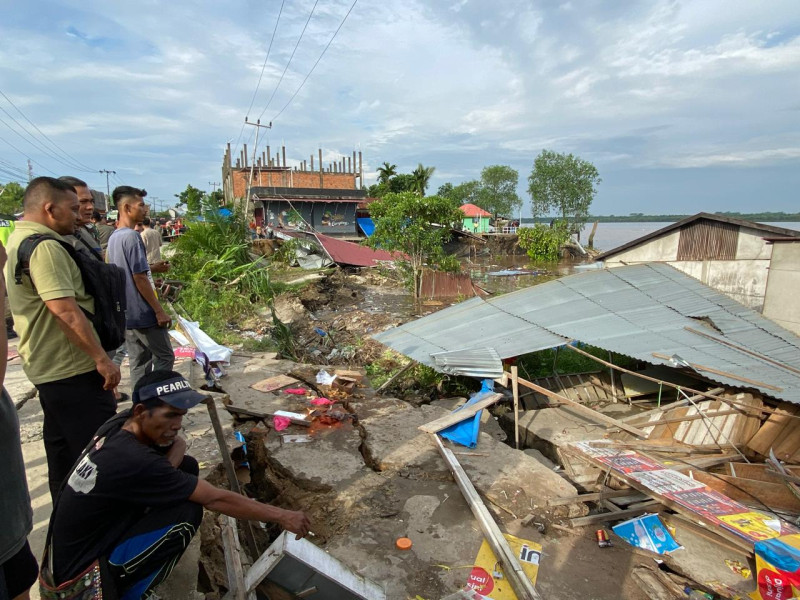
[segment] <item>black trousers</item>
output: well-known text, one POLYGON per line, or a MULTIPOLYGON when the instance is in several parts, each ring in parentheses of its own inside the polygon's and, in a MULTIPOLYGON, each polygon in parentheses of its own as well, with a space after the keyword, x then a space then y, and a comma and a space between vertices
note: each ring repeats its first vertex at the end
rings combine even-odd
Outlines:
POLYGON ((68 476, 76 460, 102 424, 116 413, 116 404, 113 391, 103 389, 104 378, 94 369, 93 371, 61 380, 36 385, 44 416, 43 437, 48 467, 48 480, 51 497, 54 502, 62 483, 68 476))
POLYGON ((38 564, 32 553, 28 541, 24 545, 19 551, 0 566, 0 600, 11 600, 31 588, 38 578, 38 564))
MULTIPOLYGON (((137 600, 149 597, 152 590, 167 578, 199 527, 203 514, 203 507, 195 503, 186 501, 169 507, 151 508, 127 530, 108 555, 108 565, 114 579, 120 600, 137 600)), ((186 456, 179 468, 196 476, 199 472, 199 466, 194 458, 186 456)))

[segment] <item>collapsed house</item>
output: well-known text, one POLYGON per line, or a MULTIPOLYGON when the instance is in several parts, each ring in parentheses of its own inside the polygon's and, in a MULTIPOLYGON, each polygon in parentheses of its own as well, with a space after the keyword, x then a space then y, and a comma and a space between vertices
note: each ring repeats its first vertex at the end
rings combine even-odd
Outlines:
MULTIPOLYGON (((596 506, 593 513, 568 519, 570 528, 622 521, 649 512, 658 514, 662 523, 677 530, 678 542, 690 549, 689 538, 702 537, 709 549, 671 553, 666 564, 707 590, 729 599, 751 592, 754 586, 749 574, 758 572, 753 557, 771 556, 767 542, 800 539, 795 520, 800 510, 797 472, 790 466, 800 464, 800 337, 667 264, 651 263, 581 273, 494 298, 475 298, 374 336, 376 340, 418 362, 447 373, 510 381, 503 362, 532 352, 559 348, 595 359, 600 367, 597 372, 532 381, 519 377, 512 366, 513 383, 529 390, 524 394, 514 394, 514 411, 500 417, 506 431, 513 432, 518 447, 533 448, 583 492, 576 497, 596 506), (651 366, 635 372, 612 363, 611 352, 651 366), (585 351, 584 344, 610 352, 607 361, 585 351)), ((675 597, 673 588, 647 575, 641 585, 653 597, 675 597)), ((627 537, 620 537, 656 555, 662 554, 651 536, 627 537)), ((759 585, 764 598, 770 593, 760 578, 759 585)))

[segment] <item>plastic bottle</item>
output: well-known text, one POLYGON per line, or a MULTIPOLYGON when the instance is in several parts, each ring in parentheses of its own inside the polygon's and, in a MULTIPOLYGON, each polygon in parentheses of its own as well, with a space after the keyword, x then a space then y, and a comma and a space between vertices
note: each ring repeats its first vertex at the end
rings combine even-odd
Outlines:
POLYGON ((683 590, 690 600, 713 600, 713 595, 703 592, 699 590, 694 590, 688 587, 683 590))

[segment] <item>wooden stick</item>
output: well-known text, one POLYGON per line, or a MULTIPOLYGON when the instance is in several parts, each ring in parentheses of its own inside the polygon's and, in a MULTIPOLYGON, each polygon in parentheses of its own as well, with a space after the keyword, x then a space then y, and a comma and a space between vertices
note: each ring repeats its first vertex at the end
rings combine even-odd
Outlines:
POLYGON ((580 502, 581 503, 593 501, 597 501, 612 498, 622 498, 630 496, 642 496, 635 490, 628 489, 624 490, 610 490, 598 492, 581 494, 573 496, 563 497, 551 499, 547 501, 547 506, 558 506, 571 504, 580 502))
MULTIPOLYGON (((643 417, 660 412, 664 412, 671 409, 680 407, 690 403, 690 399, 683 398, 668 404, 663 404, 659 407, 654 408, 643 412, 621 418, 620 420, 624 422, 631 422, 636 421, 643 417)), ((702 401, 704 397, 710 396, 714 396, 723 392, 725 388, 715 388, 706 392, 706 395, 696 395, 691 397, 691 401, 702 401)))
POLYGON ((542 600, 520 565, 515 554, 509 546, 505 538, 458 461, 451 451, 444 447, 438 435, 434 435, 434 440, 465 499, 469 505, 501 567, 506 578, 519 600, 542 600))
MULTIPOLYGON (((649 427, 658 425, 682 422, 701 419, 706 417, 711 418, 733 415, 734 414, 743 415, 741 414, 747 415, 747 411, 741 408, 735 408, 730 410, 710 412, 704 412, 691 415, 687 415, 680 417, 675 417, 637 423, 642 427, 649 427)), ((753 412, 757 412, 760 417, 760 409, 754 409, 753 412)))
POLYGON ((519 383, 548 397, 556 399, 560 402, 568 405, 582 415, 595 422, 613 426, 626 431, 640 438, 646 439, 649 435, 640 429, 618 420, 607 416, 546 388, 533 383, 522 378, 518 378, 519 383))
POLYGON ((635 516, 654 509, 655 506, 659 505, 659 501, 652 500, 640 503, 634 508, 630 508, 611 513, 605 513, 570 519, 570 522, 573 527, 578 527, 611 520, 621 520, 628 517, 635 516))
POLYGON ((746 348, 737 345, 729 341, 720 339, 709 334, 695 329, 685 325, 684 329, 690 332, 727 346, 752 356, 776 366, 790 371, 796 374, 800 374, 800 370, 784 363, 777 361, 759 353, 754 352, 746 348))
POLYGON ((417 428, 427 433, 436 433, 446 428, 463 421, 473 416, 483 409, 494 404, 504 397, 500 394, 492 394, 486 398, 465 406, 440 418, 422 425, 417 428))
MULTIPOLYGON (((234 493, 241 494, 241 489, 224 435, 217 411, 214 399, 208 397, 205 401, 216 439, 218 443, 222 460, 224 465, 231 489, 234 493)), ((252 528, 252 523, 247 520, 244 524, 245 540, 248 551, 253 560, 260 555, 252 528)))
POLYGON ((515 448, 519 450, 519 396, 518 373, 518 366, 510 366, 511 375, 514 410, 515 441, 515 448))
MULTIPOLYGON (((697 371, 703 371, 733 379, 745 383, 777 391, 783 391, 783 388, 778 387, 759 381, 743 377, 727 372, 710 367, 694 363, 686 363, 693 369, 697 371)), ((670 361, 672 357, 667 355, 655 352, 652 352, 651 355, 656 358, 667 361, 670 361)))
MULTIPOLYGON (((648 376, 610 363, 578 348, 573 346, 568 343, 566 347, 593 360, 622 372, 647 380, 699 396, 714 400, 721 401, 731 405, 745 406, 752 409, 752 406, 726 397, 717 397, 712 394, 712 390, 708 392, 704 392, 648 376)), ((800 414, 796 415, 787 415, 776 410, 763 407, 759 409, 764 413, 771 414, 778 414, 793 418, 800 419, 800 414)), ((674 403, 669 406, 675 406, 674 403)))
POLYGON ((219 517, 225 562, 228 580, 229 593, 225 595, 232 600, 255 600, 255 592, 247 594, 244 581, 244 572, 241 560, 240 547, 236 524, 236 520, 232 517, 223 515, 219 517))
POLYGON ((418 363, 413 360, 410 362, 399 371, 392 376, 378 388, 375 392, 376 394, 381 392, 386 389, 397 379, 415 365, 418 363))

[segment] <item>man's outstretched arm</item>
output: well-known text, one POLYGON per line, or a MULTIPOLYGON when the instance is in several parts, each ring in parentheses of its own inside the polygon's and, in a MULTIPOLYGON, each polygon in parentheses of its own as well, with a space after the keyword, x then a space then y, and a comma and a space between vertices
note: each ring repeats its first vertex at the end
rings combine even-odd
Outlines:
POLYGON ((303 511, 292 511, 265 504, 238 494, 218 488, 199 478, 197 487, 188 500, 202 505, 207 509, 240 519, 276 523, 284 529, 293 533, 297 534, 297 539, 304 537, 309 533, 310 521, 303 511))

